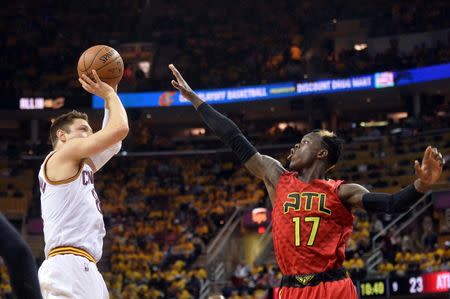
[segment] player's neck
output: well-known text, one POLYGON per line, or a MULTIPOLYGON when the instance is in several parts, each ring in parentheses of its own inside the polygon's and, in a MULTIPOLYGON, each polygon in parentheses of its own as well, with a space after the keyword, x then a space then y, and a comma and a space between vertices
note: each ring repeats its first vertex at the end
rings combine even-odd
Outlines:
POLYGON ((302 169, 299 173, 298 176, 299 179, 305 182, 310 182, 315 179, 323 179, 325 175, 326 171, 326 166, 322 163, 314 163, 311 167, 302 169))

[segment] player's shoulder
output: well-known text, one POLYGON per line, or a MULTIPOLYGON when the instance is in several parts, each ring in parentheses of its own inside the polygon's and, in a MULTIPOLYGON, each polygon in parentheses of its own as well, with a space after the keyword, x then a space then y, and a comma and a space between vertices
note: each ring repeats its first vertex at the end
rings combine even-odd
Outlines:
POLYGON ((65 184, 76 180, 82 172, 83 168, 87 165, 92 168, 89 164, 86 164, 84 160, 75 160, 65 157, 61 151, 57 150, 49 153, 43 163, 41 167, 43 176, 49 184, 56 185, 65 184))
POLYGON ((326 179, 320 180, 324 185, 330 188, 332 192, 337 192, 341 185, 346 184, 344 180, 341 180, 328 178, 326 179))

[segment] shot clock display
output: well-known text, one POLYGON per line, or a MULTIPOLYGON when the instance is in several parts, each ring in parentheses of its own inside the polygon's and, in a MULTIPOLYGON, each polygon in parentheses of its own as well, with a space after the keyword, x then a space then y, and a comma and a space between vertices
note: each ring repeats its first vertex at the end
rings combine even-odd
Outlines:
POLYGON ((372 297, 385 296, 387 291, 386 280, 367 280, 365 281, 361 281, 359 286, 360 288, 360 293, 362 297, 367 298, 372 297))

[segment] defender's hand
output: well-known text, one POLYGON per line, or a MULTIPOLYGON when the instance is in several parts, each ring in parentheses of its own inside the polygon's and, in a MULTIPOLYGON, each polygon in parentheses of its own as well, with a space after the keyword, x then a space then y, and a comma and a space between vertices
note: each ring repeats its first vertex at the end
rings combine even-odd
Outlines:
POLYGON ((439 179, 442 173, 445 162, 441 153, 435 148, 428 146, 425 150, 421 165, 416 159, 414 166, 416 174, 420 181, 420 184, 427 186, 430 186, 436 183, 439 179))
POLYGON ((85 74, 82 75, 82 78, 79 78, 79 81, 84 89, 88 92, 95 95, 100 97, 106 101, 108 97, 111 93, 115 93, 115 89, 106 83, 102 81, 101 80, 98 76, 97 72, 94 70, 92 70, 92 75, 93 73, 94 81, 85 74))
POLYGON ((176 89, 180 91, 183 96, 183 97, 192 102, 196 96, 195 93, 190 87, 177 69, 173 64, 170 64, 169 67, 176 80, 172 80, 171 83, 176 89))

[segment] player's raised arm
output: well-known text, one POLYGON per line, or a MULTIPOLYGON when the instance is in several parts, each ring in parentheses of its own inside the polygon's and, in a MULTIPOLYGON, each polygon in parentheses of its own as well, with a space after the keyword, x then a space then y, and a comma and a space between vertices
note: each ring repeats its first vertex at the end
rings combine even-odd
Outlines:
MULTIPOLYGON (((103 151, 99 153, 92 156, 90 156, 91 164, 94 168, 93 171, 95 172, 99 170, 101 168, 115 155, 119 152, 122 146, 122 142, 120 139, 120 141, 114 144, 103 151)), ((110 110, 109 105, 107 101, 105 101, 104 104, 104 117, 102 123, 102 129, 104 129, 108 124, 110 117, 110 110)), ((115 90, 117 93, 117 87, 116 85, 115 90)))
POLYGON ((229 119, 225 116, 217 111, 199 97, 190 87, 172 63, 169 67, 176 79, 171 81, 172 85, 181 92, 184 97, 191 102, 206 124, 222 142, 229 146, 252 174, 268 183, 275 186, 281 173, 285 171, 280 162, 266 155, 261 155, 242 133, 240 129, 229 119))
POLYGON ((117 94, 113 88, 106 83, 101 81, 94 69, 93 74, 94 80, 90 79, 88 76, 84 75, 79 80, 83 88, 87 91, 102 98, 107 103, 107 107, 109 107, 109 120, 104 128, 86 138, 75 138, 68 140, 66 144, 61 150, 64 156, 75 160, 92 157, 104 151, 114 145, 118 143, 126 137, 129 131, 127 115, 125 110, 117 94))
POLYGON ((445 163, 441 153, 435 148, 428 146, 424 154, 421 165, 417 160, 414 163, 417 178, 413 183, 395 194, 373 193, 358 184, 343 184, 339 190, 339 197, 352 208, 363 209, 369 212, 382 212, 390 214, 397 213, 402 213, 408 211, 414 203, 422 197, 440 177, 445 163))

